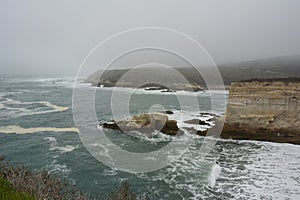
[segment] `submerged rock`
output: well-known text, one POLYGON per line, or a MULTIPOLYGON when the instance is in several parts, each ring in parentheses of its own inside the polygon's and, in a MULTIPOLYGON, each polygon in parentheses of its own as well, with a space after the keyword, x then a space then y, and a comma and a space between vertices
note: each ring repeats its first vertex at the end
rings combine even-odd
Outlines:
POLYGON ((184 129, 189 131, 190 134, 195 134, 201 136, 206 136, 208 131, 208 129, 204 130, 196 130, 195 128, 191 127, 184 127, 184 129))
POLYGON ((172 111, 166 110, 168 111, 159 111, 159 113, 168 114, 169 115, 170 114, 174 114, 174 112, 172 111))
POLYGON ((209 126, 212 124, 205 122, 207 121, 205 121, 198 119, 192 119, 190 120, 185 121, 183 122, 189 124, 193 124, 197 125, 197 124, 201 125, 205 125, 209 126))
POLYGON ((183 131, 178 128, 176 120, 169 120, 167 115, 162 113, 154 112, 156 113, 149 113, 137 115, 127 119, 117 121, 113 121, 102 124, 103 128, 113 129, 114 130, 118 130, 124 133, 126 133, 132 131, 137 131, 143 133, 149 134, 152 133, 157 130, 162 132, 163 133, 168 135, 172 135, 183 134, 183 131))

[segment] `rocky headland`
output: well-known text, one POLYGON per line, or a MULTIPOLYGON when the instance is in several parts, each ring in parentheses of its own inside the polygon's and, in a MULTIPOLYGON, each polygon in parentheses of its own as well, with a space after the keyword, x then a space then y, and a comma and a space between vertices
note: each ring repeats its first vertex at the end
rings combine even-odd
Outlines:
MULTIPOLYGON (((91 74, 86 78, 85 82, 89 83, 94 86, 101 87, 116 87, 139 88, 147 90, 160 90, 164 92, 186 91, 195 92, 206 90, 207 86, 205 81, 199 72, 191 66, 187 67, 176 67, 171 69, 162 67, 157 67, 152 67, 138 68, 130 69, 132 68, 101 70, 99 70, 91 74)), ((224 85, 215 85, 214 88, 219 89, 225 87, 227 88, 231 83, 243 80, 255 78, 265 78, 288 77, 292 76, 292 73, 280 73, 271 69, 265 70, 263 67, 259 69, 252 67, 254 68, 237 67, 239 66, 231 67, 228 66, 224 67, 218 67, 224 83, 224 85)), ((211 67, 201 67, 201 73, 210 71, 211 67)))
POLYGON ((229 100, 225 117, 225 122, 221 136, 222 138, 245 139, 292 143, 296 144, 300 144, 300 78, 281 78, 276 79, 256 79, 232 83, 229 90, 229 100))

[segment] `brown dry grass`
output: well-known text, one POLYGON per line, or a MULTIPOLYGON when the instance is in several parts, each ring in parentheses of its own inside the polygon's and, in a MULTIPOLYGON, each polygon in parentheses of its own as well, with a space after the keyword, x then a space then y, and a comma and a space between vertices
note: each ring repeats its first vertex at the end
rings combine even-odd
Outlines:
POLYGON ((43 171, 44 172, 34 172, 22 166, 17 167, 13 167, 6 162, 4 162, 4 157, 0 155, 0 175, 8 181, 10 185, 15 191, 24 193, 28 194, 36 199, 59 200, 68 199, 85 200, 89 199, 89 196, 85 194, 82 194, 74 188, 70 187, 63 179, 57 176, 51 175, 47 172, 43 171))
POLYGON ((108 196, 107 200, 137 200, 135 199, 142 200, 147 200, 150 199, 146 196, 141 195, 138 197, 131 191, 130 186, 128 183, 129 182, 123 182, 122 185, 113 192, 110 194, 108 196))

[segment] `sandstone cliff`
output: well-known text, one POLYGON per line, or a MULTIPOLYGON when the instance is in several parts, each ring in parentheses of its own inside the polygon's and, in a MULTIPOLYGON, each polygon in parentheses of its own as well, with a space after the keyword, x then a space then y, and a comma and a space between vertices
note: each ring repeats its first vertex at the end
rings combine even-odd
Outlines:
POLYGON ((287 79, 254 80, 239 82, 231 84, 229 94, 229 100, 225 117, 225 122, 221 137, 225 138, 262 140, 280 142, 288 142, 298 144, 300 144, 300 78, 291 78, 287 79))

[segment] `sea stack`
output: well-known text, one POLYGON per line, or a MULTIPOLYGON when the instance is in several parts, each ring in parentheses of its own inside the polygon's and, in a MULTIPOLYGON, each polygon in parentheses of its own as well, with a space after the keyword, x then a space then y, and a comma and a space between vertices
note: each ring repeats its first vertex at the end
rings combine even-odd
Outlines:
POLYGON ((134 116, 130 118, 117 121, 105 122, 107 123, 102 124, 103 127, 109 129, 118 130, 124 133, 130 132, 133 131, 139 131, 139 132, 148 134, 152 133, 156 130, 158 130, 167 135, 174 135, 172 136, 179 134, 179 135, 183 134, 183 131, 178 128, 176 120, 169 120, 167 114, 156 112, 154 113, 148 113, 137 115, 134 116))
POLYGON ((261 140, 279 142, 287 142, 296 144, 300 144, 300 78, 285 78, 283 79, 277 79, 251 80, 233 83, 231 84, 229 92, 229 100, 225 117, 225 122, 221 137, 225 138, 261 140))

